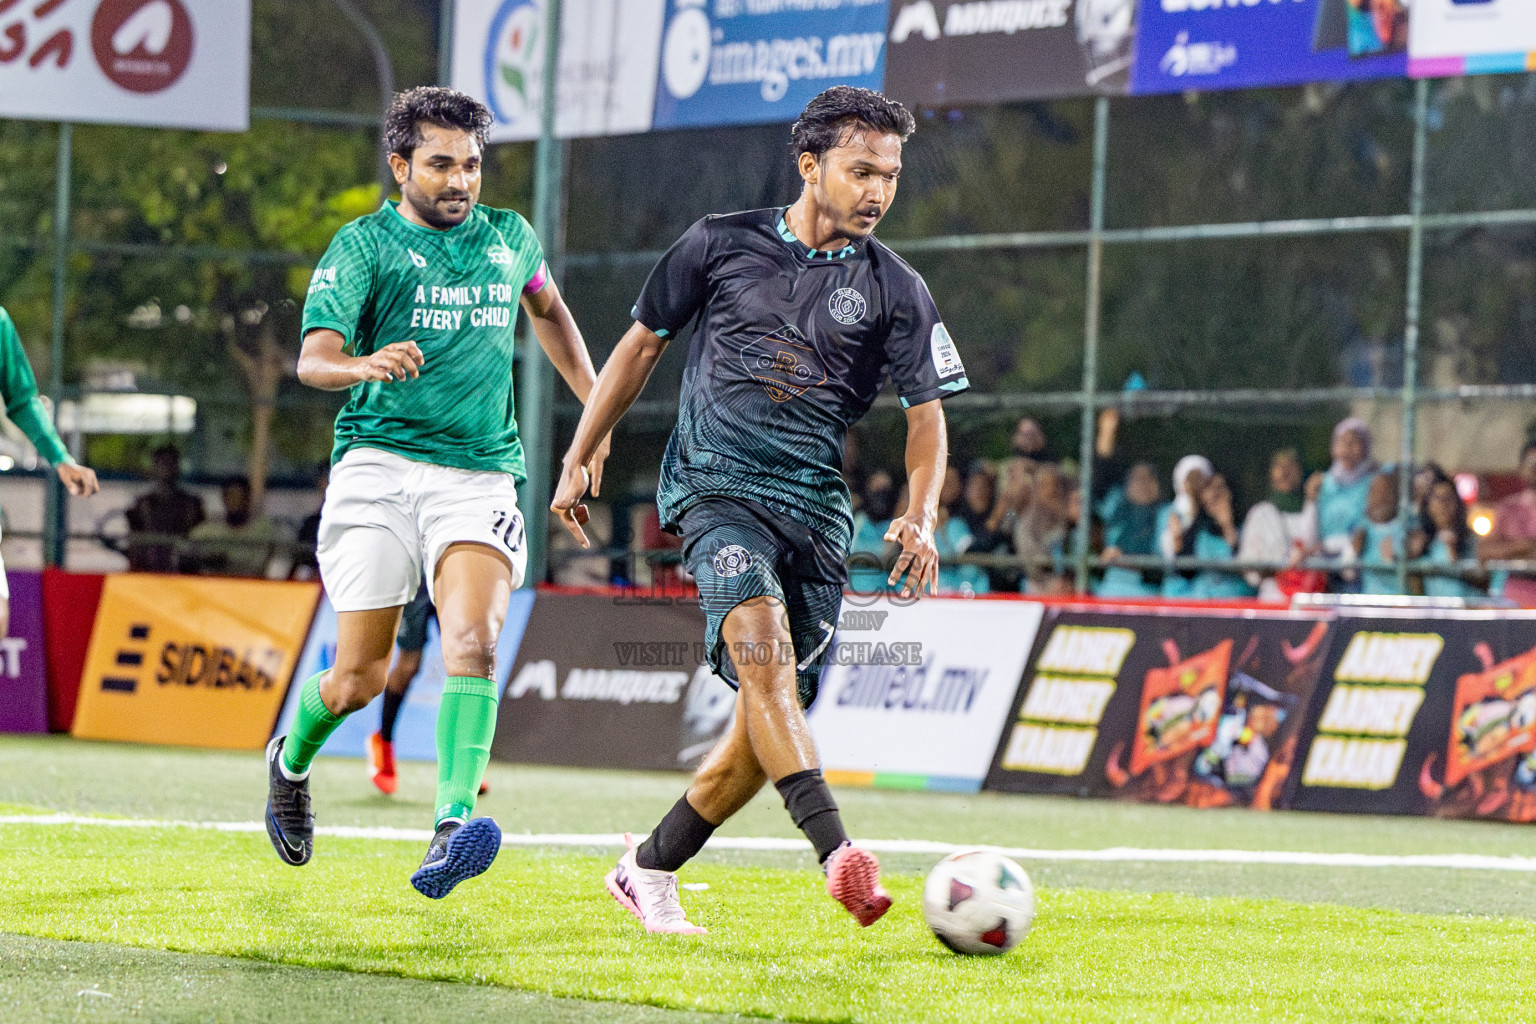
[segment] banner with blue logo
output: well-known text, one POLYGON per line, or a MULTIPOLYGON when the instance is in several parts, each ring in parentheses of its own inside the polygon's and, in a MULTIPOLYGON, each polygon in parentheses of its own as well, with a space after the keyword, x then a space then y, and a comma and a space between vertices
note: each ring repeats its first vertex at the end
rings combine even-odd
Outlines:
POLYGON ((793 121, 811 98, 832 85, 845 84, 879 90, 883 86, 888 0, 668 0, 667 21, 663 36, 653 124, 658 129, 793 121))
MULTIPOLYGON (((434 615, 429 624, 420 671, 410 687, 396 723, 394 738, 395 758, 405 760, 436 760, 435 722, 445 680, 445 672, 438 625, 434 615)), ((322 596, 307 642, 301 654, 275 734, 287 734, 296 713, 299 693, 304 680, 335 665, 338 617, 327 596, 322 596)), ((517 655, 535 597, 532 589, 514 590, 497 647, 498 684, 503 686, 517 655)), ((322 747, 322 756, 363 758, 367 737, 380 728, 380 701, 345 719, 322 747)))
POLYGON ((1141 94, 1295 85, 1316 82, 1402 77, 1407 73, 1408 18, 1406 6, 1392 0, 1359 7, 1344 0, 1196 0, 1141 0, 1136 61, 1132 76, 1132 93, 1141 94))

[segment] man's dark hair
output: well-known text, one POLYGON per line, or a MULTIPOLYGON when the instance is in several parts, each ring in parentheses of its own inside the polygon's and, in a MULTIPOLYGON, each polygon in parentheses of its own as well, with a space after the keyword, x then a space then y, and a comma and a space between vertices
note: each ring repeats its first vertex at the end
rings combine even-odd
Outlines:
POLYGON ((420 86, 396 94, 386 115, 384 141, 386 152, 410 160, 415 150, 424 140, 422 124, 472 133, 483 148, 487 143, 493 117, 487 107, 466 94, 448 88, 433 86, 420 86))
POLYGON ((902 104, 870 89, 840 85, 826 90, 811 100, 791 129, 791 143, 796 159, 803 153, 810 153, 819 159, 829 150, 845 143, 853 132, 861 128, 873 130, 882 134, 895 134, 905 141, 915 131, 915 119, 902 104))
POLYGON ((240 488, 248 493, 252 493, 252 486, 248 477, 244 475, 231 475, 222 482, 221 489, 240 488))

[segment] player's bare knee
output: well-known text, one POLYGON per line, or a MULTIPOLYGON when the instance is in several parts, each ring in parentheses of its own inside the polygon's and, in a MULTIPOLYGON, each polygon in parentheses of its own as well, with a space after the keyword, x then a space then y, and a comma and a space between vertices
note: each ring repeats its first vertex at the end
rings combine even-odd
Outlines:
POLYGON ((322 687, 322 697, 331 711, 337 714, 348 714, 364 709, 385 687, 385 673, 383 665, 370 665, 353 668, 336 667, 332 669, 326 686, 322 687))
POLYGON ((497 648, 497 638, 484 624, 471 624, 462 626, 445 626, 442 638, 445 665, 449 675, 493 678, 495 673, 497 648))

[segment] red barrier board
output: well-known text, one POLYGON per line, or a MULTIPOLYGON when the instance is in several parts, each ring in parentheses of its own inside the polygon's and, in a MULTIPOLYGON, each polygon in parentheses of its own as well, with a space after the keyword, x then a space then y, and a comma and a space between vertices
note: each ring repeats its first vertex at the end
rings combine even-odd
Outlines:
POLYGON ((105 580, 103 575, 69 573, 53 567, 43 572, 43 603, 50 732, 69 732, 73 722, 80 684, 89 647, 91 635, 105 580))

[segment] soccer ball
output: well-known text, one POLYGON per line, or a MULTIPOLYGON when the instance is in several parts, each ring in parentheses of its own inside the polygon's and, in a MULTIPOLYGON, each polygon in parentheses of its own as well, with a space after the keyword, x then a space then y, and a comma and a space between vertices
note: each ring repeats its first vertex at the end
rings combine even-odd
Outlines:
POLYGON ((1028 875, 1019 864, 999 854, 980 850, 958 852, 945 857, 927 876, 923 896, 923 910, 926 921, 938 940, 955 953, 978 955, 995 955, 1009 952, 1028 934, 1035 914, 1034 890, 1028 875))

